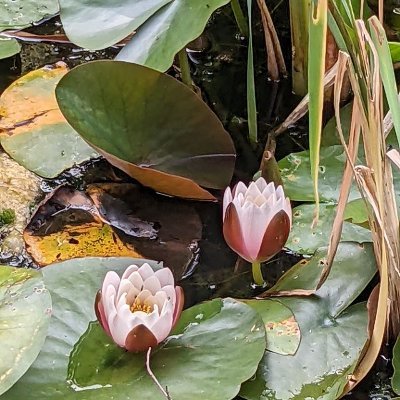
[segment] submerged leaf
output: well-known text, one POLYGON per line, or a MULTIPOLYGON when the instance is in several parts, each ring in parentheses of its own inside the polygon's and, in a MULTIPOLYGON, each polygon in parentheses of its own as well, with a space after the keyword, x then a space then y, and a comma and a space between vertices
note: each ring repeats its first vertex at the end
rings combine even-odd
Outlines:
POLYGON ((124 171, 144 185, 162 193, 187 198, 206 200, 215 199, 210 193, 203 189, 199 185, 209 188, 222 189, 228 185, 232 176, 235 159, 235 153, 232 141, 218 119, 201 99, 191 90, 171 77, 142 66, 128 63, 112 61, 96 61, 75 68, 62 79, 58 85, 56 92, 60 107, 68 121, 86 141, 92 145, 113 164, 124 171))
POLYGON ((202 233, 201 221, 194 207, 179 200, 157 195, 136 184, 105 183, 88 185, 86 193, 62 186, 43 201, 25 231, 24 236, 28 250, 37 263, 43 265, 76 257, 95 256, 127 256, 148 258, 163 261, 173 270, 177 279, 181 278, 196 255, 197 241, 201 239, 202 233))
POLYGON ((27 245, 27 250, 38 265, 45 266, 55 262, 67 260, 72 258, 97 256, 104 257, 108 256, 113 257, 117 256, 124 257, 140 257, 141 255, 130 246, 123 243, 113 230, 107 225, 95 223, 88 223, 79 227, 70 226, 60 232, 56 232, 43 237, 34 235, 27 232, 24 233, 24 238, 27 245))

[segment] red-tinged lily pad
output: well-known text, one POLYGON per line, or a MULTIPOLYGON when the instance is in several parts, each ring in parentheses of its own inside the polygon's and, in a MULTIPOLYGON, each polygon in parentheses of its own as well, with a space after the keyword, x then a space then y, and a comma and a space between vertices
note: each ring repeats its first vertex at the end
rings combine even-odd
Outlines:
POLYGON ((67 66, 63 63, 58 63, 53 66, 47 66, 29 73, 16 81, 5 90, 0 98, 0 142, 5 151, 14 159, 26 168, 43 177, 50 178, 56 176, 64 170, 97 155, 95 151, 83 141, 81 137, 71 128, 59 110, 55 97, 55 87, 61 78, 68 72, 67 66))
POLYGON ((200 98, 187 87, 171 77, 140 65, 114 61, 95 61, 77 67, 64 76, 57 86, 56 95, 61 110, 68 121, 80 135, 103 155, 110 162, 143 184, 159 192, 184 198, 204 200, 214 200, 213 195, 203 188, 224 189, 231 181, 235 160, 235 151, 231 139, 216 116, 200 98))
POLYGON ((42 275, 37 271, 5 266, 0 266, 0 340, 1 346, 0 369, 0 395, 7 391, 27 370, 37 357, 45 340, 50 319, 51 311, 51 300, 50 295, 43 283, 42 275))
MULTIPOLYGON (((367 308, 365 303, 352 304, 368 284, 376 272, 376 264, 372 246, 368 243, 362 245, 351 242, 341 242, 330 275, 320 289, 313 295, 306 297, 282 297, 278 300, 291 309, 301 331, 301 342, 295 355, 284 355, 267 351, 259 366, 255 379, 246 382, 242 387, 240 396, 248 400, 293 400, 316 399, 333 400, 339 398, 360 357, 368 336, 367 330, 368 320, 367 308), (282 379, 289 374, 291 379, 282 379)), ((307 290, 315 287, 324 265, 323 261, 326 256, 326 248, 321 248, 307 263, 301 262, 284 275, 271 291, 291 291, 295 289, 307 290)))
MULTIPOLYGON (((166 399, 148 375, 145 365, 145 354, 128 353, 114 344, 95 321, 93 303, 97 292, 107 271, 111 269, 120 274, 130 264, 140 265, 145 261, 125 258, 88 258, 72 260, 47 267, 43 270, 44 280, 53 298, 54 310, 47 339, 36 361, 20 381, 1 400, 19 399, 40 400, 73 400, 77 399, 94 400, 161 400, 166 399)), ((153 350, 150 363, 155 375, 163 387, 167 387, 172 400, 230 400, 236 396, 242 383, 254 375, 265 348, 265 331, 262 319, 251 307, 232 299, 216 299, 193 307, 183 312, 174 330, 164 344, 153 350)), ((152 268, 159 268, 159 264, 149 261, 152 268)))

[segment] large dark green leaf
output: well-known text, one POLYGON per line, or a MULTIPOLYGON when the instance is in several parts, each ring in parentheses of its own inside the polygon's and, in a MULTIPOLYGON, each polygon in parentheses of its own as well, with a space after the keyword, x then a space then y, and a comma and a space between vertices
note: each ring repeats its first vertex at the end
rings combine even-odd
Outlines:
POLYGON ((137 0, 133 1, 127 0, 60 0, 60 14, 64 29, 69 39, 74 43, 84 48, 95 50, 105 48, 110 46, 125 38, 135 30, 158 10, 165 5, 174 0, 137 0))
MULTIPOLYGON (((287 242, 285 246, 294 251, 304 254, 313 254, 317 248, 328 245, 333 222, 336 212, 336 205, 320 204, 320 216, 318 222, 315 227, 311 227, 311 223, 315 209, 315 204, 303 204, 293 209, 293 225, 287 242)), ((367 229, 350 222, 344 221, 342 230, 341 241, 347 241, 368 242, 372 241, 371 232, 367 229)), ((365 210, 362 203, 358 206, 365 210)), ((348 214, 351 216, 350 208, 348 214)))
POLYGON ((84 139, 101 152, 111 163, 120 168, 143 184, 163 193, 189 198, 212 199, 212 195, 199 186, 221 189, 229 184, 233 171, 235 156, 232 141, 218 119, 201 99, 188 88, 171 77, 145 67, 130 63, 111 61, 97 61, 77 67, 65 76, 58 85, 56 93, 61 110, 68 121, 84 139))
POLYGON ((144 65, 160 71, 165 71, 172 65, 174 57, 178 51, 185 47, 188 43, 198 37, 203 31, 212 13, 218 8, 228 3, 230 0, 209 0, 205 1, 193 0, 174 0, 164 7, 144 23, 138 30, 130 42, 121 51, 117 57, 118 60, 129 61, 144 65))
POLYGON ((36 358, 45 340, 51 313, 51 296, 44 286, 41 274, 37 271, 4 266, 0 266, 0 340, 1 346, 0 369, 0 395, 9 389, 27 370, 36 358))
POLYGON ((0 31, 8 29, 21 29, 41 20, 42 19, 53 15, 57 13, 59 9, 58 0, 0 0, 0 31))
MULTIPOLYGON (((164 399, 152 380, 148 377, 144 364, 144 354, 138 355, 127 353, 114 345, 97 324, 92 322, 95 318, 93 307, 94 297, 107 271, 111 268, 120 273, 131 263, 140 264, 144 261, 124 258, 90 258, 72 260, 46 267, 42 273, 53 298, 54 310, 48 337, 41 353, 26 375, 5 395, 4 399, 55 400, 60 399, 111 400, 160 400, 164 399)), ((151 361, 153 371, 163 386, 167 386, 173 400, 201 399, 214 400, 232 399, 239 390, 241 383, 253 375, 265 350, 265 328, 260 316, 247 305, 231 299, 217 299, 185 310, 178 324, 165 344, 154 351, 151 361)))
MULTIPOLYGON (((242 388, 241 396, 250 400, 302 400, 306 399, 335 400, 340 396, 342 390, 353 370, 367 339, 367 326, 368 318, 365 303, 351 305, 372 278, 376 271, 375 259, 371 245, 341 242, 330 275, 322 287, 311 297, 293 297, 281 298, 280 301, 292 310, 299 325, 302 335, 300 345, 295 355, 289 357, 267 351, 260 364, 255 379, 245 383, 242 388)), ((272 290, 312 289, 318 281, 326 254, 326 248, 320 250, 307 262, 302 261, 289 271, 272 290)))

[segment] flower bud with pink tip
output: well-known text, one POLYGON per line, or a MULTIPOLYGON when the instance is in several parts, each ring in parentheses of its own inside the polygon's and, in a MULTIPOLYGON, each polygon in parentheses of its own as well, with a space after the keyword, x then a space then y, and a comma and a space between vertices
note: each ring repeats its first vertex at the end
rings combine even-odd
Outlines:
POLYGON ((170 269, 164 268, 155 271, 147 262, 140 267, 133 265, 129 266, 120 278, 116 272, 110 270, 106 275, 101 289, 97 294, 95 304, 95 310, 99 323, 116 344, 128 351, 135 352, 146 351, 150 347, 154 348, 167 337, 178 319, 183 308, 184 298, 182 288, 174 285, 174 278, 170 269))
POLYGON ((244 259, 252 263, 258 263, 266 261, 271 258, 282 249, 286 242, 290 232, 292 220, 291 206, 289 198, 285 198, 282 186, 275 187, 273 182, 267 184, 265 179, 261 177, 247 187, 243 182, 239 182, 232 191, 228 186, 225 192, 223 202, 223 234, 228 245, 244 259))

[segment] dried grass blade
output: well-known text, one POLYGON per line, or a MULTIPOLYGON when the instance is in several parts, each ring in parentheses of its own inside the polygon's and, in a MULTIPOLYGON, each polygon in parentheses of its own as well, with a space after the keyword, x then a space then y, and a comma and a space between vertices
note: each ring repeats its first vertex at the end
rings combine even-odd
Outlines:
POLYGON ((345 209, 347 202, 353 178, 354 164, 357 158, 360 132, 360 122, 357 116, 358 107, 356 102, 353 103, 353 109, 352 116, 349 139, 349 145, 347 146, 342 129, 340 114, 340 102, 343 84, 348 63, 350 58, 349 55, 343 52, 339 52, 338 61, 338 70, 335 81, 334 90, 334 103, 336 123, 340 139, 345 150, 347 158, 335 216, 329 242, 326 263, 321 274, 320 280, 317 286, 317 290, 324 283, 330 272, 331 268, 341 236, 345 209))

